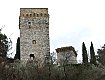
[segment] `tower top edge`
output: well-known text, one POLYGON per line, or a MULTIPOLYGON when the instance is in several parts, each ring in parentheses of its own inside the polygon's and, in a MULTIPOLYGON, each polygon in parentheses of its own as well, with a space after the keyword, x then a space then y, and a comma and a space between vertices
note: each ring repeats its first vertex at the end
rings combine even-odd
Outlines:
POLYGON ((44 13, 48 14, 48 8, 20 8, 20 16, 22 14, 35 13, 44 13))
POLYGON ((22 9, 49 9, 47 8, 19 8, 22 9))

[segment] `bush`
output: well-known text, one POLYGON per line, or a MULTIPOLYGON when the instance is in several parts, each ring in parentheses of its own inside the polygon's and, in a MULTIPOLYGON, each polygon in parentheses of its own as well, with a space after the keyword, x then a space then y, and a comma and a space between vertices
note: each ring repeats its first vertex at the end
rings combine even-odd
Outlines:
POLYGON ((21 63, 21 62, 17 60, 18 61, 16 61, 13 63, 5 64, 1 66, 0 67, 0 80, 102 80, 100 79, 104 78, 105 73, 105 69, 104 67, 96 66, 89 64, 81 64, 69 65, 61 66, 53 65, 38 67, 34 62, 32 63, 28 63, 25 65, 21 63))

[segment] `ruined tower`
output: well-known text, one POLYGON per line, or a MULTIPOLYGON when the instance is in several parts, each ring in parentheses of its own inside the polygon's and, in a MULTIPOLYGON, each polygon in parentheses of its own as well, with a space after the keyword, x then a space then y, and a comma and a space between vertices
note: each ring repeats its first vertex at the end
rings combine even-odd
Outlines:
POLYGON ((48 8, 20 8, 19 26, 20 30, 20 55, 21 61, 25 61, 26 62, 28 60, 33 59, 37 61, 40 61, 42 63, 44 62, 46 54, 47 55, 49 55, 50 51, 49 36, 49 19, 48 8))
POLYGON ((77 64, 77 52, 76 52, 74 47, 70 46, 66 46, 68 47, 64 47, 58 48, 56 49, 57 55, 57 62, 59 65, 70 64, 77 64))

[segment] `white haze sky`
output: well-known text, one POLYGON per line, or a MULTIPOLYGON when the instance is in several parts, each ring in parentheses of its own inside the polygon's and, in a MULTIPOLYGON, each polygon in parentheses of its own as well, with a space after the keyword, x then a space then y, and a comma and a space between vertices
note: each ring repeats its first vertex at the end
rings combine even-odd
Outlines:
POLYGON ((90 42, 92 41, 96 52, 98 48, 101 48, 105 42, 105 37, 104 39, 105 33, 105 29, 104 31, 105 23, 105 0, 1 0, 0 3, 0 26, 1 28, 4 24, 5 26, 2 31, 4 33, 12 39, 13 43, 13 50, 15 54, 15 48, 16 40, 19 35, 19 27, 18 29, 19 22, 19 18, 20 8, 47 8, 49 9, 50 19, 49 25, 50 29, 50 46, 51 52, 55 51, 56 48, 60 47, 71 46, 75 47, 76 51, 78 51, 78 60, 81 60, 82 52, 81 54, 82 42, 84 41, 86 45, 88 53, 89 51, 90 42))

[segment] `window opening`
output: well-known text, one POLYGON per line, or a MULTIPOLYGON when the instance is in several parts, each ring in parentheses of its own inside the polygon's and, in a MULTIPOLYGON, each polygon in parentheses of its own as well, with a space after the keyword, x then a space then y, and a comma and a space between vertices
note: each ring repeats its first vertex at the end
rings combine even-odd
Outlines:
POLYGON ((32 14, 30 14, 30 17, 32 17, 32 14))
POLYGON ((29 29, 31 26, 31 22, 28 22, 29 29))
POLYGON ((35 44, 36 44, 36 40, 33 40, 32 43, 35 44))
POLYGON ((35 16, 37 14, 35 13, 32 15, 35 16))
POLYGON ((31 25, 31 22, 28 22, 29 25, 31 25))
POLYGON ((32 61, 35 57, 34 54, 30 54, 30 58, 32 61))
POLYGON ((26 17, 28 17, 28 14, 26 14, 26 17))
POLYGON ((39 17, 39 14, 37 14, 37 17, 39 17))

